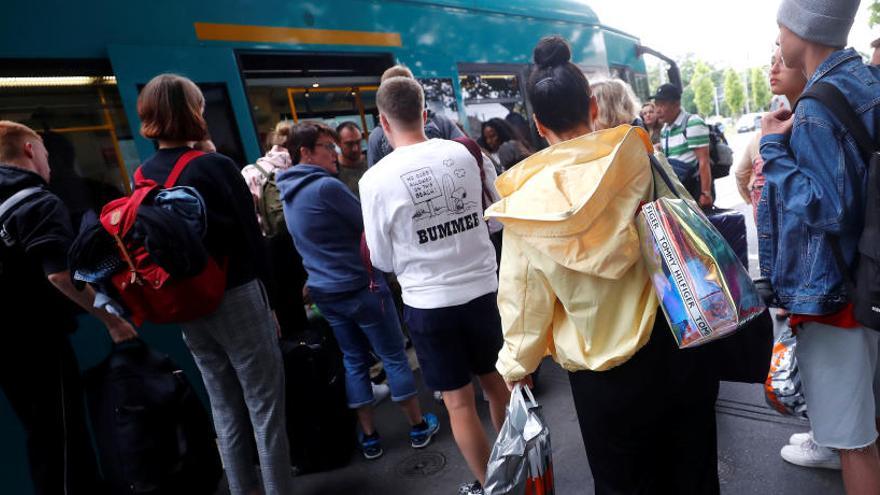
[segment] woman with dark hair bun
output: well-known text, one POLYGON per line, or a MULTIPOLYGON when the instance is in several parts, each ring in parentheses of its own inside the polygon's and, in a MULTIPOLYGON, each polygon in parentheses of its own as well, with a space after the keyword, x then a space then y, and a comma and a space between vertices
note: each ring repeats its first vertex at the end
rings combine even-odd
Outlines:
POLYGON ((532 383, 530 377, 547 353, 568 372, 577 414, 597 494, 719 494, 714 403, 718 389, 717 376, 703 349, 678 350, 662 312, 641 254, 635 214, 643 202, 653 199, 653 176, 648 154, 654 150, 643 128, 624 125, 593 132, 598 109, 586 77, 570 60, 571 52, 566 41, 557 36, 541 39, 534 51, 535 65, 527 84, 537 130, 551 145, 520 162, 497 179, 497 189, 503 198, 486 212, 505 225, 498 300, 505 340, 496 365, 508 385, 532 383))

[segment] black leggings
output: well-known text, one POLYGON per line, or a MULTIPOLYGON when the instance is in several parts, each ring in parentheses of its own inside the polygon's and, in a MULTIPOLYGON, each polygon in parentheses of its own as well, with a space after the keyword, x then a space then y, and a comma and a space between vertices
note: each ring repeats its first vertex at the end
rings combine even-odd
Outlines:
POLYGON ((580 371, 569 374, 576 409, 597 495, 624 494, 718 494, 720 489, 717 473, 717 444, 714 406, 718 391, 718 382, 703 349, 678 350, 662 313, 659 309, 650 341, 628 361, 607 371, 580 371))

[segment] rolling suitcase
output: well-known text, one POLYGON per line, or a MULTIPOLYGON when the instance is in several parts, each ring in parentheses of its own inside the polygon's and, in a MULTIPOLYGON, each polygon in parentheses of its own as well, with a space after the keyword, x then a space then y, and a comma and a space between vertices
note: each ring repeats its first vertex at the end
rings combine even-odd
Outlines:
POLYGON ((294 338, 281 340, 281 345, 286 379, 287 429, 291 454, 291 461, 297 474, 325 471, 347 465, 356 444, 356 416, 354 410, 348 408, 345 386, 345 374, 341 353, 334 340, 321 331, 309 330, 294 338))
POLYGON ((742 263, 744 267, 748 270, 748 242, 746 230, 745 216, 736 210, 713 207, 704 210, 706 216, 728 243, 742 263))

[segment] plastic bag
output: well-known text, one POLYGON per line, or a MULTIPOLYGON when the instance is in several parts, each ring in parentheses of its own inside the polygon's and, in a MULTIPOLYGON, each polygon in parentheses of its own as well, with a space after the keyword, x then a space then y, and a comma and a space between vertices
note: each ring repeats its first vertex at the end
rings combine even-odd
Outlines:
POLYGON ((550 435, 542 416, 540 407, 536 402, 530 389, 516 384, 507 409, 507 417, 498 435, 489 460, 484 491, 486 495, 551 495, 555 494, 550 435))
POLYGON ((770 368, 765 384, 765 397, 769 405, 782 414, 807 418, 807 407, 802 388, 797 361, 795 354, 796 340, 790 328, 786 326, 774 345, 770 368))

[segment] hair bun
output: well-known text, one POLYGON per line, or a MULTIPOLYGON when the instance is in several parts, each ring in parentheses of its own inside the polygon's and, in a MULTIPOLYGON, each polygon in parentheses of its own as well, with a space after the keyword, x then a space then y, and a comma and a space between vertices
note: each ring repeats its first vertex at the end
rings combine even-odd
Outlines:
POLYGON ((565 64, 571 60, 571 50, 566 40, 560 36, 548 36, 541 39, 536 46, 533 53, 534 62, 540 67, 551 67, 565 64))

